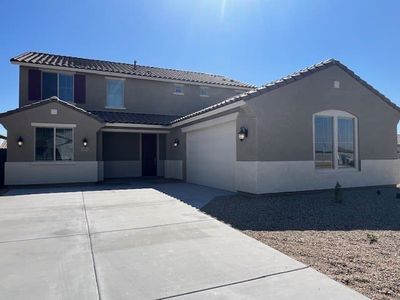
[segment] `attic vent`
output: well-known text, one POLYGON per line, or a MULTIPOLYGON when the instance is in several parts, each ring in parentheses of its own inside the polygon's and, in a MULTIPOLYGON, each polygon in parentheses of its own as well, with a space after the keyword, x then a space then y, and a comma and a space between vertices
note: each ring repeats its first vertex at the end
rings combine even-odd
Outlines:
POLYGON ((336 89, 340 88, 340 81, 335 81, 333 82, 334 88, 338 88, 336 89))

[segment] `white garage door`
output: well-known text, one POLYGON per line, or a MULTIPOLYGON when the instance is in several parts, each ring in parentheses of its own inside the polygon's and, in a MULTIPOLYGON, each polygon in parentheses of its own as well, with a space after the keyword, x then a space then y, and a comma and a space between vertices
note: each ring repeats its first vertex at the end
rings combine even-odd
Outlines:
POLYGON ((235 121, 230 121, 225 123, 214 125, 213 126, 187 132, 187 182, 209 186, 226 190, 235 191, 235 172, 236 150, 236 128, 235 121))

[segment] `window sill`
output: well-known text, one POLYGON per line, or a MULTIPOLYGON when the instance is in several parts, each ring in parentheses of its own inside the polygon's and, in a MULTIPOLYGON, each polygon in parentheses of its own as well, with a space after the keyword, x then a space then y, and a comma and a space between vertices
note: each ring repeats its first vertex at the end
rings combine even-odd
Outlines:
POLYGON ((173 92, 175 93, 172 94, 177 95, 184 95, 184 93, 173 92))
POLYGON ((76 162, 72 160, 70 161, 35 161, 30 164, 34 165, 75 165, 76 163, 76 162))
POLYGON ((205 98, 209 98, 209 95, 200 95, 200 97, 205 98))
POLYGON ((333 173, 358 173, 361 171, 357 168, 355 167, 353 168, 346 168, 328 169, 320 169, 314 168, 315 172, 323 174, 324 173, 328 174, 333 173))
POLYGON ((126 107, 117 107, 107 106, 104 108, 109 109, 124 110, 126 110, 126 107))

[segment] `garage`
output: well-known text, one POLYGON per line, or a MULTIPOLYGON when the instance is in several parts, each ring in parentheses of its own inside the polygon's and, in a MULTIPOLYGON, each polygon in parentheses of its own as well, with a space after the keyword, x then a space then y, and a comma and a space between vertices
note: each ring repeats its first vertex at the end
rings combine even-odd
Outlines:
POLYGON ((233 121, 231 116, 228 118, 215 119, 212 123, 210 121, 194 125, 184 130, 187 134, 186 140, 187 142, 187 181, 191 183, 209 186, 230 191, 235 191, 235 173, 236 151, 236 117, 233 121))

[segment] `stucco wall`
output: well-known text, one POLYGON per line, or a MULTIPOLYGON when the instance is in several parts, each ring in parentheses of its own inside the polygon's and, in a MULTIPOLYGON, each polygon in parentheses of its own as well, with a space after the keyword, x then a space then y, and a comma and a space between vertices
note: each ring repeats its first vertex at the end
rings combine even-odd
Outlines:
POLYGON ((253 125, 252 116, 247 116, 242 113, 238 121, 238 128, 243 124, 249 127, 249 135, 248 140, 238 144, 238 161, 302 161, 313 160, 313 114, 321 111, 333 109, 349 112, 358 118, 359 153, 359 159, 363 160, 378 159, 392 159, 397 158, 396 149, 396 128, 400 114, 376 95, 362 85, 337 66, 333 66, 296 82, 264 94, 249 101, 248 108, 256 117, 256 129, 253 125), (340 88, 336 89, 333 85, 334 80, 340 81, 340 88))
POLYGON ((35 122, 40 123, 67 124, 75 124, 74 133, 74 161, 97 161, 97 133, 103 124, 93 118, 88 116, 83 113, 70 108, 58 103, 53 102, 1 118, 0 121, 7 130, 8 140, 8 149, 7 162, 25 162, 34 161, 35 139, 34 141, 35 129, 31 123, 35 122), (17 147, 17 141, 20 136, 23 138, 24 143, 22 147, 17 147), (82 148, 82 142, 85 137, 88 142, 88 148, 82 148), (57 115, 51 115, 51 109, 57 109, 57 115))
MULTIPOLYGON (((175 115, 184 115, 216 103, 239 93, 239 88, 211 86, 208 88, 209 97, 200 97, 200 85, 190 84, 184 84, 184 95, 174 95, 175 87, 174 83, 170 82, 160 82, 152 80, 126 78, 124 90, 125 94, 124 98, 125 102, 126 111, 141 113, 175 115)), ((106 106, 106 77, 102 75, 90 74, 86 74, 86 104, 79 105, 86 109, 99 110, 104 110, 106 106)), ((33 102, 28 100, 28 68, 24 67, 20 67, 20 107, 33 102)))

